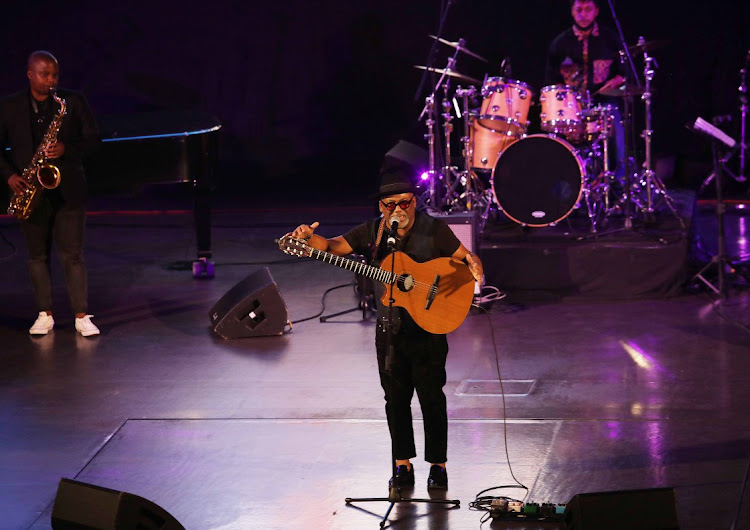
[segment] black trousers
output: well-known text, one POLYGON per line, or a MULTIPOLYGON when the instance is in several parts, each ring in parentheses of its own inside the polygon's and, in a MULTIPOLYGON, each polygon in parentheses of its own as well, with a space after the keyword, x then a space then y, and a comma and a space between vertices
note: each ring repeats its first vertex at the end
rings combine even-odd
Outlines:
POLYGON ((389 373, 385 369, 387 353, 385 326, 379 318, 376 333, 376 345, 381 385, 385 391, 386 412, 392 443, 394 459, 410 459, 416 457, 411 409, 411 403, 415 389, 419 400, 424 423, 425 445, 425 461, 433 463, 447 462, 447 418, 446 399, 443 389, 446 382, 446 372, 445 367, 448 350, 446 335, 435 335, 422 330, 403 312, 398 332, 393 337, 393 357, 389 373))
POLYGON ((37 307, 39 311, 52 311, 52 301, 50 265, 50 255, 53 241, 64 272, 72 313, 87 313, 87 271, 83 255, 83 244, 86 212, 84 206, 70 206, 57 199, 44 196, 27 221, 20 221, 21 230, 25 237, 29 255, 28 267, 37 307))

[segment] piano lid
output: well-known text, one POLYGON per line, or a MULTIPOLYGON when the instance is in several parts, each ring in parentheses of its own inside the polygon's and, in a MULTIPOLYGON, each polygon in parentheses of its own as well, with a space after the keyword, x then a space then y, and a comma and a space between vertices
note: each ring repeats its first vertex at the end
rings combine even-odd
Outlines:
POLYGON ((194 110, 165 110, 122 115, 98 116, 102 142, 112 142, 161 138, 171 138, 184 137, 218 131, 222 125, 218 118, 206 112, 194 110))

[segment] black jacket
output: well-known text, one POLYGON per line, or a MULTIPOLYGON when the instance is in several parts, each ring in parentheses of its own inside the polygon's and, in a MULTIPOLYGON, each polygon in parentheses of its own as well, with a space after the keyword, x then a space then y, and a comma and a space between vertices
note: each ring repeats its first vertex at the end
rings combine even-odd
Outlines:
MULTIPOLYGON (((59 189, 65 202, 75 205, 84 204, 87 196, 83 159, 97 148, 100 142, 99 131, 92 112, 84 95, 70 90, 58 89, 58 96, 66 101, 67 107, 57 138, 61 142, 65 144, 65 152, 62 157, 51 162, 59 168, 61 175, 59 189)), ((21 175, 31 160, 37 148, 32 137, 32 111, 30 90, 26 89, 0 100, 0 175, 6 182, 14 173, 21 175)), ((59 107, 55 104, 56 112, 59 107)))

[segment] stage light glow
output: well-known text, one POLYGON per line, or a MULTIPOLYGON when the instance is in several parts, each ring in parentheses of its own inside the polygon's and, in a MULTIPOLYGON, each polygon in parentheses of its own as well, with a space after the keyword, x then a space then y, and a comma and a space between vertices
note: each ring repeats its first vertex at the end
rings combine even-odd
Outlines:
POLYGON ((620 344, 626 352, 631 358, 638 366, 647 370, 652 370, 654 367, 654 363, 650 357, 644 353, 640 351, 637 347, 627 342, 623 341, 619 341, 620 344))
POLYGON ((420 176, 420 180, 425 181, 429 180, 430 179, 430 175, 429 171, 423 171, 420 176))

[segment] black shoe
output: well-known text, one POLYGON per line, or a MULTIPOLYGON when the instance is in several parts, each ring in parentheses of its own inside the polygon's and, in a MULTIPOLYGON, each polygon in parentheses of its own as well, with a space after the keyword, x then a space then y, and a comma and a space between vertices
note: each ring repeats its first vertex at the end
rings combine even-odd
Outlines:
POLYGON ((389 480, 389 487, 393 487, 394 483, 395 478, 395 486, 401 487, 414 486, 415 482, 414 469, 409 470, 407 465, 399 465, 396 469, 395 475, 389 480))
POLYGON ((446 469, 441 466, 437 465, 432 465, 430 469, 429 475, 427 481, 427 490, 437 489, 448 490, 448 480, 447 473, 446 469))

